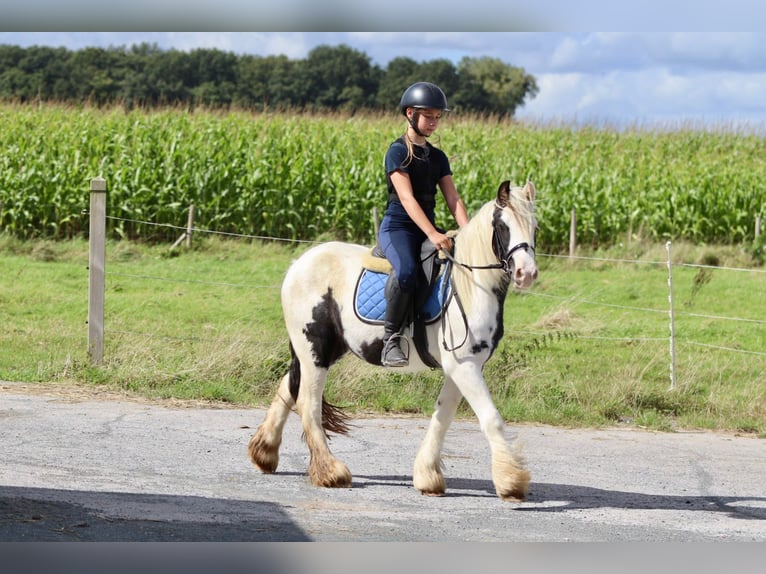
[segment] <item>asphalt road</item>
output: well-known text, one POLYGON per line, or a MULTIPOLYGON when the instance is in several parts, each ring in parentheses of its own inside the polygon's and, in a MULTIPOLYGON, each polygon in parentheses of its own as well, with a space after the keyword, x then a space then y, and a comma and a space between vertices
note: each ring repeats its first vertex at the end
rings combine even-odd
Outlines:
POLYGON ((3 455, 0 467, 0 541, 408 541, 506 541, 510 542, 569 541, 766 541, 766 442, 756 438, 704 432, 658 433, 635 429, 578 430, 526 425, 508 428, 521 439, 533 481, 527 502, 505 503, 496 497, 490 477, 489 450, 475 421, 456 422, 448 433, 444 459, 447 496, 423 497, 411 485, 411 466, 428 421, 424 418, 356 418, 352 436, 332 438, 332 451, 348 465, 355 479, 352 488, 320 489, 311 486, 306 476, 308 451, 302 442, 298 416, 291 416, 287 425, 277 474, 264 475, 251 465, 245 448, 265 411, 134 400, 127 397, 0 382, 0 437, 3 455))

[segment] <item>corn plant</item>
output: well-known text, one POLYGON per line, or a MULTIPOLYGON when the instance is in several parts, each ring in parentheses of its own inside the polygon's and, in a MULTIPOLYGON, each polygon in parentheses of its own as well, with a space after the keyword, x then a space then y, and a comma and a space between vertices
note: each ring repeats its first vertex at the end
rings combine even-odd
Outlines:
MULTIPOLYGON (((87 234, 88 179, 99 176, 107 179, 109 230, 116 237, 164 240, 179 232, 154 225, 184 226, 189 205, 195 205, 195 226, 215 231, 292 239, 314 239, 327 236, 370 243, 373 239, 372 210, 377 207, 381 216, 387 198, 382 160, 389 142, 404 131, 403 119, 394 115, 372 116, 228 113, 171 109, 154 111, 4 104, 0 106, 0 230, 18 237, 68 238, 87 234)), ((577 210, 578 242, 607 247, 632 232, 652 240, 685 239, 698 243, 752 243, 755 217, 764 215, 766 170, 764 137, 735 130, 652 130, 636 128, 622 131, 554 125, 536 125, 476 117, 453 116, 444 121, 437 141, 450 157, 460 193, 471 213, 492 196, 501 180, 508 179, 519 185, 532 178, 538 189, 539 241, 548 251, 563 250, 568 244, 571 209, 577 210)), ((437 218, 444 227, 454 225, 443 202, 438 203, 437 218)))

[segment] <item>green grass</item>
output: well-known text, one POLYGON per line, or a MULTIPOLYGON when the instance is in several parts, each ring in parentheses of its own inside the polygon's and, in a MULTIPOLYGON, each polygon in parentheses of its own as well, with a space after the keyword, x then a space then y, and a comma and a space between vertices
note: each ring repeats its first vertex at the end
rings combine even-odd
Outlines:
MULTIPOLYGON (((660 430, 691 428, 725 430, 766 435, 766 308, 763 301, 766 273, 674 265, 677 349, 676 388, 670 391, 669 323, 666 255, 663 245, 636 244, 585 254, 594 259, 571 260, 539 255, 540 278, 528 293, 510 293, 505 306, 506 335, 484 371, 494 398, 505 420, 568 426, 632 425, 660 430), (603 259, 638 260, 642 263, 607 261, 603 259)), ((286 267, 307 245, 196 238, 193 250, 121 241, 107 243, 105 365, 90 366, 87 354, 88 247, 84 241, 22 241, 0 235, 0 323, 0 380, 97 386, 154 398, 204 399, 235 405, 267 405, 290 359, 279 300, 279 289, 286 267)), ((383 373, 348 356, 331 371, 327 398, 357 412, 430 414, 441 383, 437 370, 413 376, 383 373)), ((745 249, 674 246, 675 261, 741 267, 752 261, 745 249)), ((472 415, 463 403, 460 416, 472 415)))

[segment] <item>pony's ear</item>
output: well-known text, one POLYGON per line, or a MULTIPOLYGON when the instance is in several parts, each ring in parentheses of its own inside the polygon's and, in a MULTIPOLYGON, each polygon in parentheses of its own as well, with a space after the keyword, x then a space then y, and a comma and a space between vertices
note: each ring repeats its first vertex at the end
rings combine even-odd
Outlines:
POLYGON ((531 203, 535 200, 536 189, 532 180, 528 180, 524 188, 527 198, 531 203))
POLYGON ((510 180, 506 180, 501 183, 498 189, 497 194, 497 203, 502 207, 506 207, 509 203, 510 185, 510 180))

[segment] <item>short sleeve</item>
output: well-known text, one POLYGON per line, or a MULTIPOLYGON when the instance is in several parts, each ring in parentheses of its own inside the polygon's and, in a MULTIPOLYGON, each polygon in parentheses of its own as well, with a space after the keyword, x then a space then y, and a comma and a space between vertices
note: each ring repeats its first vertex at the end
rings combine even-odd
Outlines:
POLYGON ((449 160, 446 154, 441 150, 437 148, 436 150, 438 159, 439 167, 439 175, 438 180, 445 176, 453 174, 449 160))
POLYGON ((405 165, 408 153, 407 149, 405 144, 399 141, 394 141, 389 147, 385 156, 385 169, 387 175, 395 171, 400 170, 406 173, 408 170, 406 165, 405 165))

